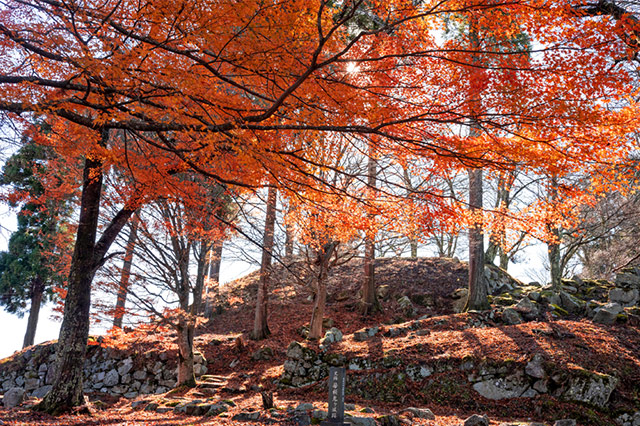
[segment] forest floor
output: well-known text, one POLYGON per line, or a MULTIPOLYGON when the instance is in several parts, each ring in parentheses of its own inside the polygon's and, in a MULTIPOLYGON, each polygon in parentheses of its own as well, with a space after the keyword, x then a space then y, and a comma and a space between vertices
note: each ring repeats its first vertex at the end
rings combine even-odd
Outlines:
MULTIPOLYGON (((401 402, 387 403, 347 395, 346 402, 354 404, 353 415, 376 418, 386 414, 397 414, 407 407, 428 407, 436 416, 435 420, 403 417, 410 425, 458 426, 471 414, 487 414, 493 426, 537 421, 552 426, 555 419, 584 418, 584 412, 589 410, 590 420, 579 424, 607 425, 611 423, 609 414, 624 404, 637 404, 640 396, 634 393, 640 378, 640 326, 634 321, 612 326, 599 325, 583 318, 549 319, 515 325, 493 324, 474 326, 474 313, 454 313, 452 293, 465 286, 466 264, 447 259, 391 260, 383 259, 376 264, 377 283, 383 290, 382 311, 367 317, 361 316, 357 310, 358 268, 354 262, 335 268, 330 280, 326 318, 345 335, 344 340, 331 346, 331 350, 353 356, 377 359, 392 350, 402 353, 404 359, 421 358, 445 362, 468 359, 497 362, 526 362, 533 353, 543 353, 545 358, 564 368, 588 366, 590 370, 614 375, 622 380, 614 393, 609 413, 601 413, 579 404, 556 401, 552 397, 518 398, 493 401, 455 387, 448 392, 435 392, 428 401, 418 401, 409 393, 401 402), (429 331, 418 336, 387 339, 381 337, 363 342, 354 341, 352 333, 367 327, 379 326, 383 329, 407 319, 396 299, 401 295, 410 295, 416 300, 428 296, 429 302, 422 306, 417 304, 414 318, 423 317, 423 328, 429 331), (362 408, 372 409, 370 414, 361 413, 362 408)), ((91 395, 92 413, 52 417, 32 412, 27 409, 0 410, 0 425, 66 425, 81 426, 104 425, 260 425, 273 423, 285 426, 297 424, 290 415, 300 403, 312 403, 316 409, 327 410, 327 394, 321 387, 282 388, 273 383, 281 376, 288 346, 292 341, 302 341, 301 328, 310 321, 311 313, 310 288, 305 282, 303 271, 296 271, 297 279, 281 269, 274 274, 269 314, 270 337, 259 342, 247 338, 253 322, 253 306, 257 275, 251 274, 222 289, 226 301, 223 308, 214 318, 199 325, 194 345, 207 359, 207 373, 224 377, 227 384, 215 397, 236 404, 222 417, 198 417, 170 412, 161 414, 133 408, 135 400, 91 395), (261 391, 273 392, 275 410, 263 410, 259 421, 237 421, 232 418, 238 414, 262 409, 261 391), (268 346, 273 352, 272 359, 255 361, 252 356, 257 350, 268 346)), ((134 330, 118 336, 118 345, 156 352, 160 346, 169 352, 170 359, 176 356, 176 347, 172 342, 175 333, 167 330, 141 333, 134 330)), ((204 399, 201 389, 191 389, 146 398, 204 399)), ((312 348, 317 348, 317 342, 306 342, 312 348)))

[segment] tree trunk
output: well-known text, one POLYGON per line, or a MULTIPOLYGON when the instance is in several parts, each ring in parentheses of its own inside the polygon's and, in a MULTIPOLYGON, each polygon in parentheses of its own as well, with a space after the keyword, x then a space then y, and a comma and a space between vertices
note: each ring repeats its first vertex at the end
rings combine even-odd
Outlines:
POLYGON ((34 409, 56 415, 69 411, 74 407, 84 404, 83 389, 83 367, 88 338, 91 285, 95 273, 94 256, 103 175, 101 161, 87 157, 85 161, 83 176, 83 186, 80 209, 80 215, 75 245, 68 282, 67 294, 65 299, 64 316, 56 349, 55 376, 52 389, 34 409))
MULTIPOLYGON (((375 233, 371 231, 367 231, 365 237, 363 280, 361 290, 362 294, 361 305, 361 314, 368 315, 381 309, 376 296, 375 273, 375 233)), ((374 157, 375 153, 373 143, 369 142, 369 147, 368 172, 368 186, 371 195, 370 200, 373 201, 377 182, 376 181, 377 165, 374 157)), ((368 215, 370 223, 373 223, 375 219, 375 214, 370 211, 368 215)))
POLYGON ((113 327, 120 328, 122 327, 123 318, 125 310, 125 305, 128 292, 132 263, 137 235, 137 230, 139 222, 139 218, 135 215, 132 219, 130 227, 130 232, 126 246, 125 253, 119 286, 114 316, 113 327))
POLYGON ((508 270, 509 256, 503 251, 505 250, 500 250, 499 263, 500 268, 501 268, 506 271, 508 270))
POLYGON ((196 283, 193 292, 193 303, 191 312, 194 316, 201 312, 203 304, 203 297, 205 278, 207 274, 207 270, 209 265, 209 254, 211 247, 211 242, 204 240, 200 240, 200 249, 198 253, 197 262, 196 283))
MULTIPOLYGON (((469 290, 467 302, 464 310, 485 310, 490 308, 488 301, 486 284, 484 278, 484 253, 483 230, 482 222, 476 217, 476 221, 469 230, 469 290)), ((482 215, 483 191, 482 185, 483 175, 481 167, 473 169, 469 169, 469 207, 472 212, 478 215, 482 215)))
POLYGON ((195 330, 194 323, 190 318, 180 318, 177 330, 178 360, 178 370, 177 387, 184 386, 191 388, 196 386, 196 382, 195 378, 194 369, 193 339, 195 330))
MULTIPOLYGON (((80 216, 77 229, 75 245, 71 263, 63 320, 56 349, 56 357, 54 367, 55 374, 51 390, 34 409, 56 415, 67 412, 84 403, 83 388, 82 384, 84 359, 86 352, 89 327, 91 284, 96 271, 104 262, 107 251, 136 208, 127 205, 115 215, 96 244, 96 238, 103 176, 102 171, 102 162, 94 158, 87 158, 84 163, 83 178, 83 186, 80 204, 80 216)), ((106 146, 109 139, 109 129, 103 129, 101 133, 101 145, 106 146)))
POLYGON ((39 313, 43 297, 44 289, 44 284, 41 278, 38 276, 33 279, 31 286, 31 303, 26 332, 23 343, 23 348, 34 344, 35 334, 39 317, 39 313))
POLYGON ((285 257, 290 261, 294 253, 294 246, 293 231, 291 226, 288 222, 285 225, 285 257))
POLYGON ((251 338, 257 340, 263 339, 270 335, 267 319, 268 295, 268 287, 271 270, 271 263, 274 238, 274 233, 276 213, 277 190, 273 185, 269 185, 268 190, 265 225, 263 241, 261 266, 258 287, 254 325, 251 338))
POLYGON ((215 297, 218 293, 220 284, 219 283, 221 262, 224 240, 220 239, 214 243, 210 253, 208 279, 209 277, 204 306, 203 313, 206 318, 213 318, 215 297))
MULTIPOLYGON (((561 252, 560 241, 561 229, 557 226, 552 224, 550 229, 551 233, 555 239, 554 241, 548 243, 548 256, 550 264, 550 274, 552 289, 556 291, 560 291, 562 286, 561 278, 562 278, 561 252)), ((557 188, 558 184, 556 177, 552 177, 550 181, 549 192, 550 204, 553 206, 557 200, 558 196, 557 188)))
POLYGON ((418 243, 417 239, 411 239, 410 242, 410 256, 412 259, 416 259, 417 258, 418 248, 418 243))
POLYGON ((334 241, 323 246, 321 252, 317 253, 317 257, 316 262, 318 266, 317 275, 315 281, 315 297, 308 339, 317 339, 322 338, 324 313, 326 305, 326 279, 328 275, 329 261, 337 245, 334 241))

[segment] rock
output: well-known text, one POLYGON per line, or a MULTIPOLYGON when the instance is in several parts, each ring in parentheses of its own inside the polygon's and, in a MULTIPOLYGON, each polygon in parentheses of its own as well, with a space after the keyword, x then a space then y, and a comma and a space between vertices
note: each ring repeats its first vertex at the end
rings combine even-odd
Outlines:
POLYGON ((314 410, 312 413, 312 423, 314 423, 314 419, 318 424, 321 421, 326 420, 328 417, 328 412, 323 410, 314 410))
POLYGON ((206 360, 204 356, 204 355, 199 352, 194 352, 194 364, 200 364, 204 365, 206 364, 206 360))
POLYGON ((343 333, 338 329, 334 327, 333 327, 326 331, 324 338, 320 340, 322 341, 320 343, 325 345, 333 343, 340 342, 343 338, 343 333))
POLYGON ((194 375, 198 377, 203 375, 207 373, 208 370, 206 366, 202 364, 195 364, 194 367, 194 375))
POLYGON ((528 297, 532 300, 536 302, 540 302, 541 298, 541 293, 537 291, 532 291, 528 293, 528 297))
POLYGON ((631 287, 640 288, 640 276, 635 273, 630 272, 622 272, 617 274, 615 280, 616 287, 622 287, 627 288, 631 287))
POLYGON ((273 358, 273 351, 270 347, 264 346, 254 352, 251 357, 254 361, 267 360, 269 360, 273 358))
POLYGON ((385 415, 377 418, 377 420, 380 426, 400 426, 400 421, 398 417, 398 416, 389 414, 391 415, 385 415))
POLYGON ((554 426, 576 426, 577 424, 576 420, 572 419, 564 419, 560 420, 556 420, 554 424, 554 426))
POLYGON ((143 380, 145 379, 147 375, 146 371, 142 370, 138 370, 133 373, 133 378, 136 380, 143 380))
POLYGON ((418 382, 427 377, 433 375, 433 369, 426 365, 421 365, 411 364, 406 367, 405 371, 409 378, 414 382, 418 382))
POLYGON ((366 328, 368 329, 358 331, 354 333, 354 340, 359 341, 365 341, 374 336, 379 332, 379 327, 373 327, 371 328, 366 328))
POLYGON ((463 424, 465 426, 489 426, 489 420, 487 416, 485 415, 481 416, 477 414, 475 414, 465 419, 465 420, 463 424))
POLYGON ((286 356, 289 358, 298 360, 302 360, 303 358, 303 346, 299 343, 295 341, 294 341, 289 344, 289 345, 287 349, 286 356))
POLYGON ((314 405, 310 403, 300 403, 295 409, 295 411, 307 411, 314 410, 314 405))
POLYGON ((142 406, 143 405, 147 404, 151 401, 147 399, 140 399, 142 400, 138 400, 131 403, 131 407, 132 409, 136 409, 142 406))
POLYGON ((377 426, 375 421, 373 418, 365 417, 359 417, 353 416, 355 417, 346 417, 344 420, 345 423, 349 423, 353 425, 354 426, 377 426))
POLYGON ((10 409, 15 407, 21 404, 24 400, 25 392, 23 388, 12 388, 5 393, 3 399, 3 404, 6 409, 10 409))
POLYGON ((609 375, 592 372, 586 370, 582 370, 570 377, 565 389, 561 394, 562 399, 587 403, 599 407, 604 407, 608 401, 611 394, 619 382, 617 378, 609 375))
POLYGON ((41 387, 32 392, 32 396, 41 399, 52 389, 52 385, 45 385, 41 387))
POLYGON ((159 408, 159 404, 154 402, 151 402, 145 406, 144 411, 155 411, 159 408))
POLYGON ((503 312, 502 313, 502 319, 505 324, 510 325, 514 325, 522 323, 522 319, 519 313, 513 308, 505 308, 503 312))
POLYGON ((224 403, 217 403, 210 406, 208 412, 205 414, 208 416, 217 416, 222 413, 228 411, 229 409, 228 405, 224 403))
POLYGON ((389 285, 378 285, 376 289, 376 294, 379 299, 383 300, 387 300, 389 293, 390 288, 389 285))
POLYGON ((242 412, 233 416, 231 420, 238 421, 251 421, 258 420, 260 417, 260 412, 256 411, 252 412, 242 412))
POLYGON ((593 318, 593 322, 610 325, 616 322, 617 316, 623 311, 622 306, 617 303, 608 303, 596 311, 596 313, 593 318))
POLYGON ((426 408, 422 408, 410 407, 403 410, 403 412, 407 412, 411 414, 415 417, 423 419, 434 420, 435 416, 431 410, 426 408))
POLYGON ((582 310, 585 305, 585 303, 578 299, 574 296, 565 291, 561 291, 560 294, 561 303, 561 307, 570 313, 578 313, 582 310))
POLYGON ((630 307, 636 305, 640 297, 639 292, 637 288, 629 289, 618 288, 614 288, 609 291, 608 298, 610 302, 619 304, 625 307, 630 307))
POLYGON ((311 425, 311 417, 307 414, 298 413, 290 419, 293 425, 298 426, 307 426, 311 425))
POLYGON ((527 364, 525 368, 525 373, 529 376, 535 378, 540 379, 544 378, 546 374, 544 369, 542 356, 539 354, 535 354, 531 360, 527 364))
POLYGON ((532 397, 538 393, 534 390, 529 388, 528 381, 518 376, 509 376, 504 378, 495 378, 478 382, 473 384, 473 389, 485 398, 495 400, 522 397, 532 397))
POLYGON ((520 300, 514 307, 515 310, 522 314, 526 316, 536 316, 538 313, 538 309, 536 305, 527 297, 520 300))
POLYGON ((110 369, 105 375, 104 382, 103 380, 104 386, 109 387, 117 385, 119 382, 119 376, 118 372, 114 369, 110 369))
POLYGON ((131 358, 125 358, 127 359, 123 360, 120 366, 117 370, 120 376, 121 376, 125 375, 129 373, 133 367, 133 362, 131 358))
POLYGON ((36 377, 29 377, 25 379, 24 387, 25 391, 29 392, 30 391, 37 389, 40 385, 40 380, 36 377))
POLYGON ((397 301, 399 306, 402 311, 407 317, 411 317, 415 316, 416 311, 409 297, 405 295, 405 296, 400 297, 397 301))

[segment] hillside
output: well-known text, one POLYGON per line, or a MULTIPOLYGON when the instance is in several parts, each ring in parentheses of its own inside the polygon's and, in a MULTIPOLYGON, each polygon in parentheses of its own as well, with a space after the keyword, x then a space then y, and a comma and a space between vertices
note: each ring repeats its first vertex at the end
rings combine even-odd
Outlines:
MULTIPOLYGON (((172 331, 150 326, 98 340, 90 347, 87 378, 101 377, 100 385, 90 394, 95 411, 92 417, 79 416, 54 419, 24 410, 34 399, 15 409, 0 411, 0 419, 9 424, 99 424, 107 418, 110 424, 306 424, 319 421, 327 408, 326 373, 328 365, 347 366, 347 411, 354 425, 399 424, 459 425, 472 414, 487 414, 491 425, 534 424, 553 425, 557 419, 575 419, 579 425, 636 425, 634 417, 640 422, 640 335, 637 306, 629 306, 612 317, 612 324, 602 324, 607 301, 625 289, 633 274, 614 283, 587 281, 565 281, 565 291, 556 295, 534 285, 523 285, 491 270, 494 309, 485 312, 455 313, 466 278, 466 264, 450 259, 377 259, 376 274, 383 311, 365 319, 356 310, 360 264, 356 259, 334 269, 330 278, 326 325, 344 336, 335 343, 305 341, 303 327, 311 317, 311 296, 299 263, 275 269, 268 319, 273 336, 258 343, 247 338, 252 322, 257 273, 251 274, 223 288, 219 314, 199 326, 195 347, 201 352, 198 389, 169 391, 176 355, 172 331), (261 392, 273 392, 276 410, 262 410, 261 392), (126 389, 139 372, 139 383, 158 395, 126 389), (104 385, 111 370, 117 371, 114 387, 104 385)), ((46 381, 46 365, 54 345, 39 345, 1 361, 0 376, 13 381, 22 374, 26 380, 46 381)))

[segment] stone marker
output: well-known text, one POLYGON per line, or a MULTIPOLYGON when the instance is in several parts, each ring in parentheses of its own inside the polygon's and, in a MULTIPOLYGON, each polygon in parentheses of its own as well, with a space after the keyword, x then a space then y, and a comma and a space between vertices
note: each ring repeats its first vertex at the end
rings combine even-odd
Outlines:
POLYGON ((349 426, 344 421, 344 404, 345 378, 346 370, 342 367, 330 367, 329 376, 329 383, 328 416, 327 420, 321 422, 321 426, 349 426))

